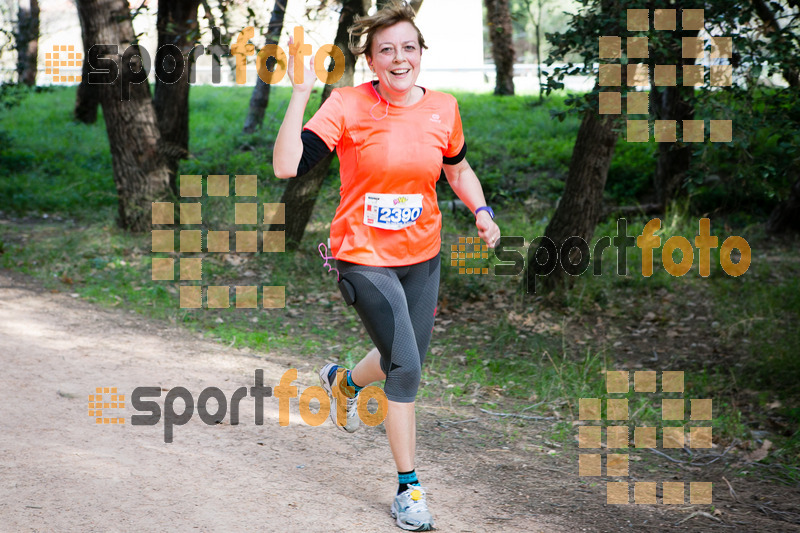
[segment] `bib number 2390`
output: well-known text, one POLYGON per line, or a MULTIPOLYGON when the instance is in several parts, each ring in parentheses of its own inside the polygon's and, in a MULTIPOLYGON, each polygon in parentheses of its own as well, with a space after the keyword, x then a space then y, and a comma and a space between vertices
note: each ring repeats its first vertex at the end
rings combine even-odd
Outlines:
POLYGON ((364 224, 381 229, 398 230, 414 225, 422 212, 422 204, 423 194, 384 194, 366 193, 365 198, 364 224))

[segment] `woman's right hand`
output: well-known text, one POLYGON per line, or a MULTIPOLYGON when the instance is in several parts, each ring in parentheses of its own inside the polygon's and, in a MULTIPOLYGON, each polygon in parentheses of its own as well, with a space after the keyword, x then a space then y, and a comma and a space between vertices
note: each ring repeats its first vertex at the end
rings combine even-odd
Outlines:
MULTIPOLYGON (((303 69, 303 83, 296 83, 294 75, 294 55, 289 54, 288 58, 287 73, 288 74, 294 91, 300 93, 305 93, 310 94, 316 79, 316 73, 313 68, 314 58, 313 56, 309 57, 309 63, 308 68, 303 69)), ((290 37, 288 42, 290 50, 294 43, 293 37, 290 37)))

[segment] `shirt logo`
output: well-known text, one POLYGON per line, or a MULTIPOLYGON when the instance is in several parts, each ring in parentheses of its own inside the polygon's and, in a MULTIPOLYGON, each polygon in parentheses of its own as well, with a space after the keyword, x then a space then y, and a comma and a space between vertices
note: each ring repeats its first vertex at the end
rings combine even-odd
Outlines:
POLYGON ((430 118, 431 123, 432 122, 439 123, 441 122, 440 117, 438 114, 432 114, 430 118))

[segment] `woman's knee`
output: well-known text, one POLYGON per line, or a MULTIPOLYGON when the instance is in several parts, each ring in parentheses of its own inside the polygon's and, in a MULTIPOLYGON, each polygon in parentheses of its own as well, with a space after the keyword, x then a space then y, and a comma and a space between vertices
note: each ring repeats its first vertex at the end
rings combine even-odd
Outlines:
POLYGON ((390 363, 393 368, 387 374, 387 380, 386 387, 396 396, 407 398, 415 396, 418 389, 421 378, 421 368, 418 357, 413 361, 407 361, 403 364, 398 366, 394 362, 390 363))

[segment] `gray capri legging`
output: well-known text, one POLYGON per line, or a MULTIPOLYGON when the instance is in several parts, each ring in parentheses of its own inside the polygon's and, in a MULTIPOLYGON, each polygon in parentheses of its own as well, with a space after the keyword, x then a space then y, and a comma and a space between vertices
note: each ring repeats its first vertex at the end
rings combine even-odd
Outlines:
POLYGON ((386 376, 384 391, 389 400, 406 403, 413 402, 418 390, 421 374, 421 367, 428 349, 435 317, 440 276, 440 259, 438 255, 432 259, 412 265, 396 267, 378 267, 362 265, 336 260, 340 276, 339 287, 347 304, 355 308, 371 338, 381 355, 380 364, 386 376))

